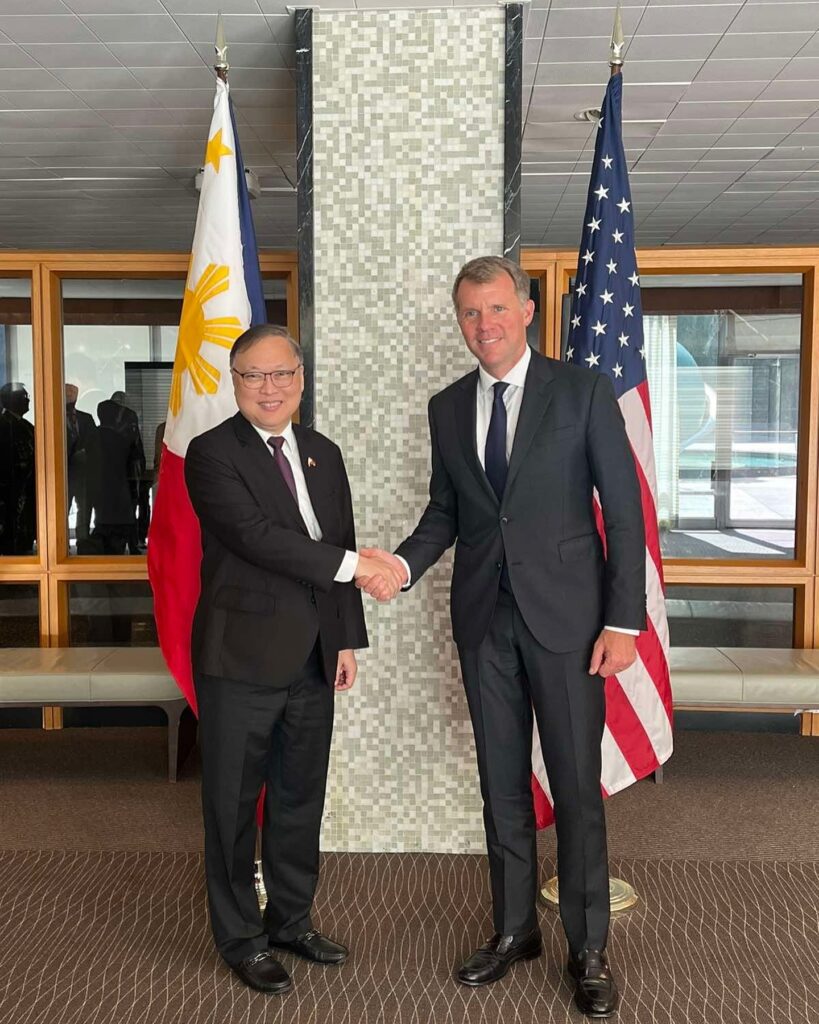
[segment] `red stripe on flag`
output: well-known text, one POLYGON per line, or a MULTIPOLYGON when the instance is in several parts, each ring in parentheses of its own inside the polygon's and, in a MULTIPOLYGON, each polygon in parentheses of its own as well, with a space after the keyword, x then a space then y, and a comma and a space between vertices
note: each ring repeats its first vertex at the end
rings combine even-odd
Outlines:
POLYGON ((652 619, 648 615, 646 631, 640 633, 637 639, 637 651, 658 692, 670 722, 673 724, 673 708, 669 666, 659 638, 656 632, 652 619))
POLYGON ((197 708, 192 674, 190 646, 193 617, 200 590, 201 537, 199 523, 190 501, 184 477, 184 459, 163 447, 156 497, 149 534, 148 553, 148 571, 154 597, 154 611, 160 647, 173 677, 194 712, 197 708))
POLYGON ((639 459, 635 456, 634 461, 636 473, 639 481, 647 550, 656 567, 661 583, 664 588, 664 581, 655 502, 648 482, 639 459))
POLYGON ((533 773, 531 776, 531 787, 535 812, 536 826, 538 830, 548 827, 554 822, 554 814, 551 802, 533 773))
POLYGON ((636 390, 642 402, 650 431, 653 435, 653 428, 648 381, 646 377, 634 390, 636 390))
POLYGON ((640 719, 616 676, 606 677, 605 685, 606 703, 606 723, 612 736, 636 778, 641 778, 653 771, 659 763, 651 741, 640 719))

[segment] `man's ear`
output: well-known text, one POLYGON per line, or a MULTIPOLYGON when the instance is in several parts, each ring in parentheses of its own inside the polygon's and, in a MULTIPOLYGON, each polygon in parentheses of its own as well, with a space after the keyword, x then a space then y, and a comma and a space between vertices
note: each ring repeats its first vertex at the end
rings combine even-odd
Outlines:
POLYGON ((526 326, 530 325, 534 316, 535 310, 535 302, 530 298, 524 305, 524 321, 526 326))

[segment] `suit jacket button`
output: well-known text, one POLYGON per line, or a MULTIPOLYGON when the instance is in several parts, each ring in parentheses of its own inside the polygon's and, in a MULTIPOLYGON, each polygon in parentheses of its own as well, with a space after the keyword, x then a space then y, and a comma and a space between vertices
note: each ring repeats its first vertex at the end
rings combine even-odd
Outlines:
POLYGON ((506 516, 501 516, 500 519, 501 524, 507 524, 509 520, 510 519, 506 516))
POLYGON ((502 562, 499 561, 495 563, 497 569, 500 570, 502 569, 502 562))

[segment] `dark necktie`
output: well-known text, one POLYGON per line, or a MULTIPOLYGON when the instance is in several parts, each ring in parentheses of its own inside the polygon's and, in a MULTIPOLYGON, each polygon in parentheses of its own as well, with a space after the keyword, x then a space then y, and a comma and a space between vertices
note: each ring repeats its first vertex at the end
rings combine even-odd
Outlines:
POLYGON ((509 386, 507 382, 497 382, 493 385, 494 395, 492 411, 485 445, 485 472, 499 500, 502 500, 506 481, 508 466, 506 453, 507 439, 507 415, 503 397, 504 393, 509 386))
POLYGON ((292 468, 286 456, 283 451, 284 436, 269 436, 267 443, 273 450, 275 463, 294 499, 298 505, 297 490, 292 468))

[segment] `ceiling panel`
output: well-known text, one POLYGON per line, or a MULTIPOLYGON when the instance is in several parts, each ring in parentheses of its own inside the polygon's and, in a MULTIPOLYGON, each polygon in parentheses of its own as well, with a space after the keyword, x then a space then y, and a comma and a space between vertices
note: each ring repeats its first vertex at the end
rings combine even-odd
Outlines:
MULTIPOLYGON (((15 246, 188 248, 197 207, 193 177, 200 163, 213 100, 212 46, 218 9, 223 12, 230 51, 232 92, 246 160, 269 191, 253 202, 260 245, 295 246, 294 20, 284 0, 0 0, 0 244, 15 246)), ((638 242, 647 245, 802 241, 819 228, 819 2, 751 0, 623 0, 623 22, 627 39, 622 130, 631 174, 638 242)), ((608 75, 608 45, 614 13, 614 0, 533 0, 524 11, 524 243, 575 246, 579 239, 596 128, 574 120, 575 112, 600 105, 608 75)), ((359 8, 437 6, 492 0, 359 0, 359 8)), ((355 0, 323 0, 324 11, 355 6, 355 0)))

